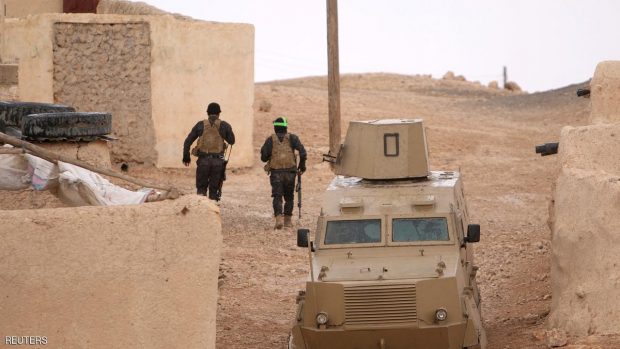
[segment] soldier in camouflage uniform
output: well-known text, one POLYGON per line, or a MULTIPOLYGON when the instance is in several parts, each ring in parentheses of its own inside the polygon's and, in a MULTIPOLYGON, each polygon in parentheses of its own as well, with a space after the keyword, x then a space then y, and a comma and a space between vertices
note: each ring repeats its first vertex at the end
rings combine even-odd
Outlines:
POLYGON ((226 143, 233 145, 235 142, 235 137, 231 125, 226 122, 219 119, 221 111, 220 107, 218 103, 210 103, 207 109, 208 119, 199 122, 194 126, 184 142, 183 155, 183 162, 185 166, 189 166, 190 162, 190 148, 194 141, 198 139, 197 145, 192 151, 192 155, 198 156, 196 174, 196 186, 198 195, 208 195, 209 199, 214 200, 219 200, 218 193, 220 184, 223 179, 224 159, 224 153, 227 146, 226 143))
POLYGON ((270 174, 270 183, 272 188, 273 206, 275 221, 275 229, 280 229, 283 227, 292 227, 292 216, 294 204, 294 194, 296 174, 305 172, 307 154, 298 136, 286 132, 288 124, 286 117, 278 117, 273 123, 275 133, 268 137, 265 141, 261 149, 261 160, 266 163, 265 170, 270 174), (295 149, 299 154, 299 163, 296 162, 295 149))

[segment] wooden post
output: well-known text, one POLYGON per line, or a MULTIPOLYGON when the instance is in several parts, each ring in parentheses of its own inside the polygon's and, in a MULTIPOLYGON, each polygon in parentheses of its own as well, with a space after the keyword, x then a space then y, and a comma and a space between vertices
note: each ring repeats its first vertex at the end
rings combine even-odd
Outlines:
POLYGON ((5 0, 0 0, 0 64, 5 63, 5 39, 6 35, 5 30, 5 23, 6 9, 5 0))
POLYGON ((503 66, 503 86, 505 89, 508 81, 507 72, 507 67, 505 66, 503 66))
POLYGON ((328 63, 328 90, 329 130, 329 155, 336 157, 340 148, 341 132, 340 99, 339 60, 338 33, 338 23, 337 0, 327 0, 327 19, 328 63))
POLYGON ((88 170, 119 179, 144 187, 155 189, 159 189, 166 192, 168 198, 177 198, 179 194, 177 189, 173 187, 169 187, 150 183, 122 174, 113 171, 108 169, 102 169, 82 161, 73 159, 44 149, 33 144, 5 134, 0 131, 0 143, 6 143, 25 150, 23 151, 53 163, 57 163, 59 161, 71 164, 88 170))

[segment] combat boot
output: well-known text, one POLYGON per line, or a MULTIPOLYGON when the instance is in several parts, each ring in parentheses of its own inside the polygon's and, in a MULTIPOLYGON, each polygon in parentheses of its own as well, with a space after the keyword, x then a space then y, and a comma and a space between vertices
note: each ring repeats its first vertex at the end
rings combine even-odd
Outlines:
POLYGON ((283 219, 284 221, 283 215, 279 215, 275 216, 275 224, 274 228, 277 229, 282 229, 283 225, 283 219))
POLYGON ((292 216, 286 215, 285 214, 284 219, 283 226, 288 228, 293 227, 292 218, 292 216))

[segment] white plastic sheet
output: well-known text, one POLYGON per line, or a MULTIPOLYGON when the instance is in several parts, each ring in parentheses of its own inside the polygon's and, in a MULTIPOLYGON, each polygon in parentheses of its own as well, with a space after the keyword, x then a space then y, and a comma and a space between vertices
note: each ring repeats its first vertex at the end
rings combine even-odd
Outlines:
POLYGON ((116 186, 98 174, 82 168, 66 163, 58 162, 59 176, 59 186, 58 195, 61 200, 67 204, 73 206, 89 206, 128 205, 144 203, 147 198, 153 192, 150 188, 135 192, 116 186))
POLYGON ((41 191, 54 188, 58 186, 58 169, 56 165, 48 161, 32 155, 28 154, 24 155, 28 162, 28 171, 31 178, 33 189, 41 191))

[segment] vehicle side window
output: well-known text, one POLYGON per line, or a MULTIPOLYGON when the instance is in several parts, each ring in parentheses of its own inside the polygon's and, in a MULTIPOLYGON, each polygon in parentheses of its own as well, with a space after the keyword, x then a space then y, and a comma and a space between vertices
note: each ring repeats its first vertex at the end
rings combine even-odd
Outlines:
POLYGON ((372 243, 377 243, 381 242, 381 219, 372 219, 370 220, 348 220, 328 221, 327 224, 324 243, 327 245, 334 244, 349 244, 372 243))
POLYGON ((404 242, 427 241, 449 241, 448 225, 446 218, 441 217, 439 218, 413 218, 393 219, 392 224, 392 236, 393 242, 404 242))

